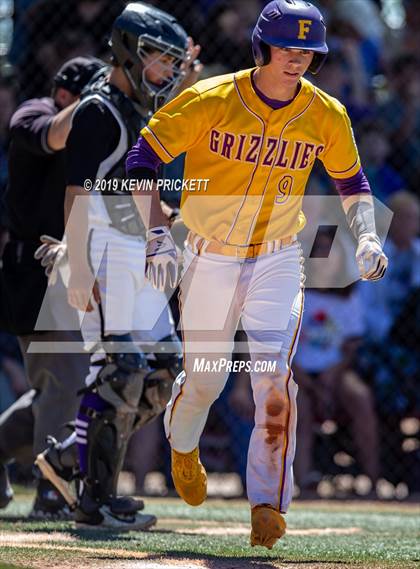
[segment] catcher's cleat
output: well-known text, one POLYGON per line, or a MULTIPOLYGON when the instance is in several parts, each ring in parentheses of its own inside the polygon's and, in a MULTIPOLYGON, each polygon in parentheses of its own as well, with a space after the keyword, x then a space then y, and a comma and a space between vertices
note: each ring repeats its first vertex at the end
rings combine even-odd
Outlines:
POLYGON ((188 504, 194 506, 200 505, 207 498, 207 474, 199 458, 199 447, 188 453, 181 453, 173 449, 171 454, 172 458, 172 467, 171 471, 174 484, 179 496, 188 504))
POLYGON ((131 515, 118 515, 113 512, 109 506, 105 505, 98 510, 91 513, 87 513, 77 507, 75 511, 75 520, 77 529, 85 529, 117 532, 140 531, 146 531, 156 524, 157 518, 151 514, 143 514, 135 513, 131 515))
POLYGON ((118 516, 134 516, 140 511, 144 509, 144 502, 140 499, 128 496, 111 496, 107 502, 106 505, 112 514, 118 516))
POLYGON ((35 461, 35 465, 39 470, 42 477, 50 482, 60 493, 68 505, 71 511, 75 509, 77 500, 75 492, 72 488, 71 484, 75 477, 75 469, 69 465, 63 464, 61 444, 56 441, 53 437, 48 437, 48 448, 37 456, 35 461))
MULTIPOLYGON (((80 482, 79 473, 75 465, 72 465, 72 461, 70 457, 66 455, 66 450, 62 451, 62 446, 52 437, 48 439, 49 447, 42 453, 38 455, 35 461, 35 473, 39 478, 48 480, 58 491, 67 503, 70 511, 74 511, 77 505, 77 486, 80 482)), ((133 498, 128 496, 110 496, 106 504, 111 515, 116 516, 135 516, 138 511, 144 509, 144 504, 142 500, 133 498)))
POLYGON ((253 507, 251 511, 251 521, 252 527, 250 539, 251 546, 260 545, 272 549, 273 545, 285 534, 286 528, 286 523, 282 515, 271 506, 264 504, 253 507))
POLYGON ((140 531, 144 531, 156 524, 157 520, 156 516, 149 514, 141 514, 137 511, 144 506, 142 502, 128 497, 115 497, 109 500, 109 503, 101 504, 99 498, 92 493, 92 487, 87 483, 81 481, 78 488, 79 494, 76 508, 74 512, 74 518, 77 529, 109 530, 115 532, 140 531))
POLYGON ((48 480, 41 479, 38 483, 37 491, 34 503, 32 509, 28 515, 28 519, 34 520, 53 521, 67 521, 73 519, 73 515, 62 496, 48 480))

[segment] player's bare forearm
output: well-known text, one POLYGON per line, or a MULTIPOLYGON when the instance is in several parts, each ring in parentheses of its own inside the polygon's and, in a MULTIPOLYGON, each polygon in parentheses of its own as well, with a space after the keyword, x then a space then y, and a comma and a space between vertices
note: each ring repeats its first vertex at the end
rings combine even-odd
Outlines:
POLYGON ((89 229, 88 210, 89 197, 81 186, 67 186, 65 198, 65 222, 70 273, 70 277, 67 291, 68 301, 71 306, 79 310, 89 312, 95 309, 91 300, 92 295, 96 303, 100 303, 100 293, 98 284, 95 280, 89 265, 87 254, 88 248, 88 233, 89 229))
POLYGON ((169 226, 169 221, 166 215, 163 213, 161 205, 159 192, 156 183, 154 183, 152 191, 139 187, 132 195, 135 203, 145 227, 148 229, 161 226, 169 226))
POLYGON ((48 130, 47 141, 48 145, 52 150, 57 151, 64 149, 65 147, 68 135, 71 129, 73 113, 78 103, 78 101, 60 111, 55 117, 54 117, 48 130))
POLYGON ((79 186, 67 186, 65 197, 65 223, 69 263, 71 271, 88 268, 87 251, 88 237, 88 196, 83 188, 79 186))

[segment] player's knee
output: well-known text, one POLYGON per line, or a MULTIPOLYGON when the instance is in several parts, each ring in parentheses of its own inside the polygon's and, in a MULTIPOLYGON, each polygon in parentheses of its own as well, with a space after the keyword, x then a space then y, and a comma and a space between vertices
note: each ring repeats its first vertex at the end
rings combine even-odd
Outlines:
POLYGON ((220 386, 217 382, 210 382, 205 384, 199 384, 195 386, 194 394, 198 405, 201 407, 206 407, 212 405, 219 396, 224 386, 220 386))

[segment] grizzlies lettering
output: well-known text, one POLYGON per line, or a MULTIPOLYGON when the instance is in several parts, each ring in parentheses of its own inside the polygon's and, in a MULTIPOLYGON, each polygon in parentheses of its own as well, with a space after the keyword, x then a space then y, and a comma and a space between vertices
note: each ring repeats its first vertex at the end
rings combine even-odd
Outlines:
POLYGON ((260 162, 262 166, 281 168, 286 168, 292 170, 303 170, 312 166, 314 161, 319 157, 325 148, 323 144, 316 144, 304 141, 282 139, 271 137, 266 138, 256 134, 236 134, 228 132, 222 132, 216 129, 212 129, 209 135, 209 147, 210 151, 230 160, 252 163, 260 162))

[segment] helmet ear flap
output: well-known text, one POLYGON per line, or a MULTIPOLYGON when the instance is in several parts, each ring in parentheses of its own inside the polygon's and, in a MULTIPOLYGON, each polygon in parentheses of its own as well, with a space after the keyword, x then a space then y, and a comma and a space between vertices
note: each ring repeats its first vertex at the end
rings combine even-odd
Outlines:
POLYGON ((258 38, 254 38, 253 41, 253 52, 255 61, 257 66, 262 66, 266 65, 270 62, 271 58, 271 53, 270 46, 258 38))
POLYGON ((262 55, 263 65, 267 65, 270 63, 271 57, 271 51, 270 46, 263 41, 261 41, 260 44, 261 53, 262 55))
POLYGON ((309 72, 315 75, 319 72, 323 65, 327 57, 327 54, 315 53, 312 61, 308 69, 309 72))

